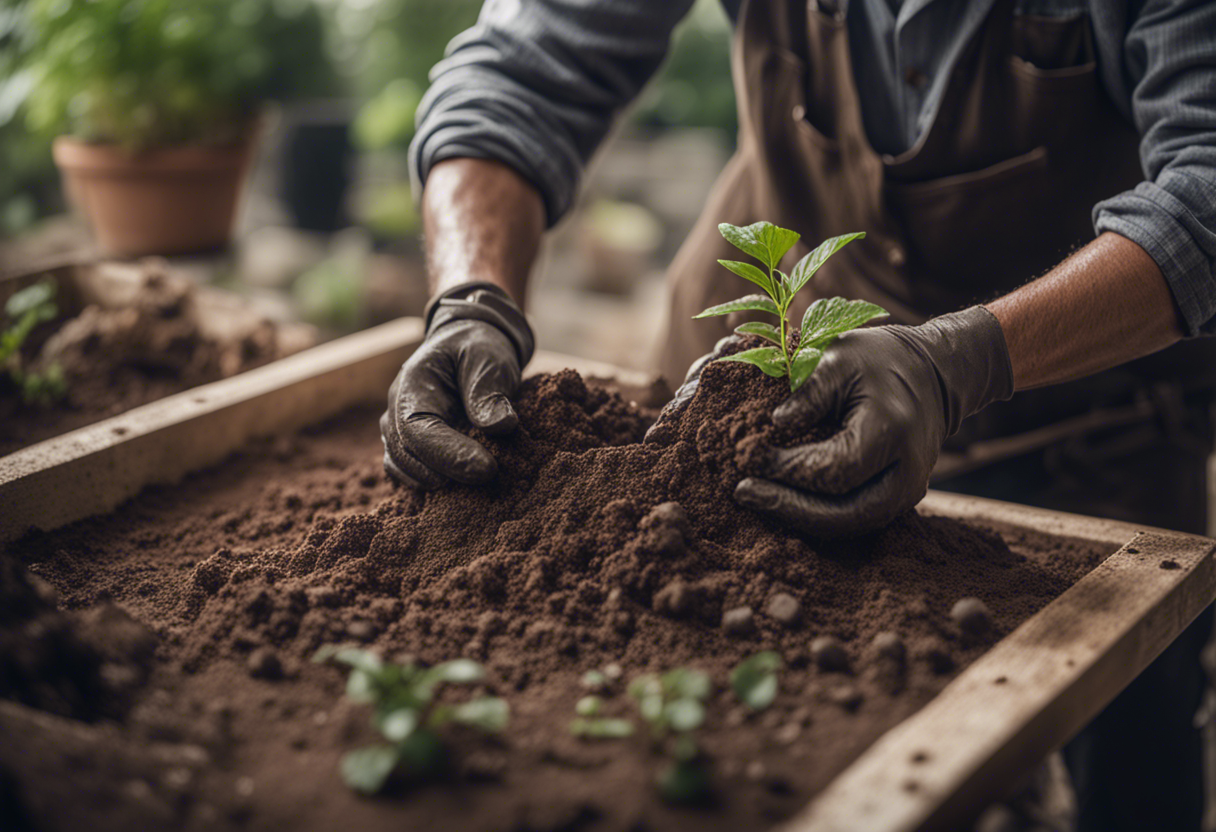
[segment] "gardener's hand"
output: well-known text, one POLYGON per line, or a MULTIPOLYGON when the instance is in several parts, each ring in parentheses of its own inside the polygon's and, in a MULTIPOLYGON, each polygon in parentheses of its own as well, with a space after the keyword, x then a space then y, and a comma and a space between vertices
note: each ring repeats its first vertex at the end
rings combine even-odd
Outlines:
POLYGON ((839 433, 823 441, 774 451, 768 461, 767 478, 744 478, 734 493, 741 505, 766 513, 803 532, 820 537, 848 536, 878 529, 918 503, 924 495, 943 441, 957 430, 961 421, 993 401, 1009 399, 1013 391, 1012 371, 1004 335, 994 315, 978 306, 934 319, 919 327, 887 326, 856 330, 843 335, 827 350, 817 370, 799 390, 773 412, 778 425, 811 425, 827 420, 844 425, 839 433))
POLYGON ((480 444, 451 427, 464 413, 472 424, 490 434, 506 434, 516 429, 518 418, 509 401, 520 383, 521 371, 533 354, 534 337, 525 317, 504 291, 488 283, 469 283, 447 291, 432 300, 426 312, 427 330, 423 343, 404 364, 388 392, 388 410, 381 416, 381 434, 385 449, 384 466, 389 475, 408 486, 433 489, 451 482, 482 484, 496 476, 497 464, 489 452, 480 444))

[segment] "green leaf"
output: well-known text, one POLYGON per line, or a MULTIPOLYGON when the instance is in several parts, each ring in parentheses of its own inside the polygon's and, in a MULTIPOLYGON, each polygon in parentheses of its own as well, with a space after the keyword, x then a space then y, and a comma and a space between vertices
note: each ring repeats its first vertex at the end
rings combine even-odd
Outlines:
POLYGON ((781 339, 779 330, 771 324, 760 322, 749 322, 736 327, 735 332, 739 334, 752 335, 756 335, 764 338, 781 347, 781 339))
POLYGON ((496 733, 502 731, 509 722, 509 705, 505 700, 495 697, 483 697, 456 705, 452 712, 453 721, 476 728, 489 733, 496 733))
POLYGON ((397 748, 389 746, 371 746, 355 750, 344 755, 340 764, 341 775, 349 787, 366 794, 375 794, 380 790, 400 760, 397 748))
POLYGON ((767 275, 757 267, 749 263, 719 259, 717 262, 737 275, 757 285, 770 295, 774 294, 773 287, 767 275))
POLYGON ((694 316, 694 319, 725 315, 742 311, 764 311, 779 317, 781 313, 774 301, 768 297, 756 294, 744 297, 736 300, 711 307, 694 316))
POLYGON ((417 710, 406 708, 401 708, 390 712, 377 720, 379 729, 386 739, 395 742, 404 741, 417 727, 419 714, 417 710))
POLYGON ((718 359, 722 361, 731 361, 751 364, 758 367, 769 376, 781 378, 788 374, 782 351, 777 347, 758 347, 718 359))
POLYGON ((598 715, 602 707, 603 702, 601 698, 597 696, 585 696, 576 703, 575 711, 579 716, 590 717, 598 715))
POLYGON ((648 723, 655 724, 661 720, 663 713, 663 686, 658 677, 651 674, 645 674, 634 679, 630 684, 628 689, 629 695, 637 701, 641 715, 648 723))
POLYGON ((823 353, 820 349, 810 346, 805 346, 798 349, 791 361, 792 373, 790 377, 790 386, 791 392, 796 392, 813 373, 821 360, 823 353))
POLYGON ((753 710, 762 710, 770 706, 774 700, 778 691, 777 671, 783 666, 780 656, 772 651, 763 651, 752 656, 742 662, 732 670, 730 679, 732 688, 738 698, 753 710))
POLYGON ((676 668, 664 674, 662 679, 663 687, 676 698, 689 698, 703 700, 708 697, 711 689, 711 684, 708 674, 700 670, 685 668, 676 668))
MULTIPOLYGON (((50 303, 55 296, 55 285, 47 280, 27 287, 15 293, 9 297, 5 305, 5 312, 10 318, 17 319, 28 312, 33 311, 50 303)), ((42 313, 39 309, 41 319, 46 320, 42 313)), ((55 313, 52 306, 51 318, 55 313)))
POLYGON ((350 674, 347 681, 346 692, 347 697, 356 703, 373 703, 377 697, 376 681, 374 675, 361 669, 353 669, 350 674))
POLYGON ((776 268, 783 256, 801 238, 797 232, 779 227, 767 222, 761 221, 745 227, 739 227, 724 223, 719 225, 719 231, 726 240, 736 247, 759 260, 768 268, 776 268))
POLYGON ((824 262, 845 245, 854 240, 866 237, 864 231, 850 234, 828 238, 796 264, 792 272, 790 284, 791 294, 795 294, 802 289, 824 262))
POLYGON ((598 739, 618 739, 631 736, 634 732, 634 724, 627 720, 616 718, 601 718, 597 719, 575 719, 570 722, 569 731, 575 736, 598 739))
POLYGON ((581 683, 584 687, 595 690, 601 689, 607 686, 608 682, 607 676, 601 670, 593 669, 585 672, 581 678, 581 683))
POLYGON ((383 663, 379 656, 374 653, 356 648, 328 645, 319 649, 313 660, 319 663, 331 660, 365 672, 371 674, 377 674, 383 667, 383 663))
POLYGON ((481 665, 475 661, 468 659, 457 659, 437 665, 428 672, 433 674, 439 679, 445 682, 455 684, 462 684, 480 681, 484 675, 484 671, 481 665))
POLYGON ((800 345, 823 348, 834 338, 843 333, 856 328, 873 319, 888 314, 886 310, 874 304, 859 300, 849 300, 839 297, 832 297, 814 301, 803 316, 800 339, 800 345))
POLYGON ((691 731, 701 726, 705 717, 705 709, 697 699, 689 698, 682 698, 668 703, 664 710, 665 719, 672 729, 681 732, 691 731))

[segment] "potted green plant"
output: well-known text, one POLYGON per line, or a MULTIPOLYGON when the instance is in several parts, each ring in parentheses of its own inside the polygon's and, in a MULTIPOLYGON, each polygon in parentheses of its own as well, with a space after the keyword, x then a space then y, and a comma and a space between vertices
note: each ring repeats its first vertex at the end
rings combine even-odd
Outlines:
POLYGON ((116 255, 169 254, 223 247, 230 237, 241 187, 250 163, 263 104, 313 83, 325 65, 319 14, 311 0, 29 0, 23 5, 25 25, 21 40, 23 70, 29 77, 27 116, 34 129, 56 135, 52 149, 69 198, 87 216, 101 248, 116 255))

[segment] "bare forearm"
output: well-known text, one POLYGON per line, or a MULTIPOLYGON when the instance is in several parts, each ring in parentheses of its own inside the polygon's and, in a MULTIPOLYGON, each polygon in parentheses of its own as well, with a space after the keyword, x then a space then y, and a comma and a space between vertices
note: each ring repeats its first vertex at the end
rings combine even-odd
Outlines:
POLYGON ((1105 233, 1038 280, 986 305, 1000 323, 1008 345, 1016 390, 1028 389, 1080 378, 1154 352, 1181 340, 1182 332, 1173 298, 1159 267, 1140 246, 1117 234, 1105 233))
POLYGON ((519 304, 523 304, 528 278, 545 226, 544 206, 539 193, 514 171, 498 162, 469 158, 440 161, 429 173, 423 195, 423 219, 431 290, 433 294, 469 281, 484 281, 500 286, 519 304))

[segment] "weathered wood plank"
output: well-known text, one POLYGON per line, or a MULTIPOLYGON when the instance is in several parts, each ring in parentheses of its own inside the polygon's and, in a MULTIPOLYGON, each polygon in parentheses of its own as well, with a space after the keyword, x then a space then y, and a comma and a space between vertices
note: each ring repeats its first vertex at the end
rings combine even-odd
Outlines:
POLYGON ((407 317, 328 343, 254 370, 166 398, 0 458, 0 542, 10 540, 32 528, 50 529, 114 508, 149 484, 174 482, 189 472, 214 464, 254 437, 294 430, 322 420, 360 402, 382 400, 394 374, 422 337, 422 321, 407 317))
POLYGON ((885 734, 794 819, 781 828, 787 832, 841 832, 865 829, 892 832, 960 828, 988 803, 1003 796, 1035 765, 1077 732, 1146 667, 1216 596, 1216 541, 1204 538, 988 501, 938 494, 926 501, 941 513, 999 520, 1077 538, 1126 544, 1069 590, 988 651, 921 710, 885 734))

